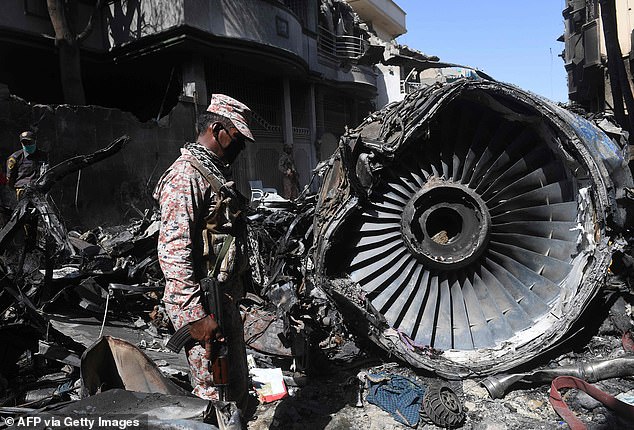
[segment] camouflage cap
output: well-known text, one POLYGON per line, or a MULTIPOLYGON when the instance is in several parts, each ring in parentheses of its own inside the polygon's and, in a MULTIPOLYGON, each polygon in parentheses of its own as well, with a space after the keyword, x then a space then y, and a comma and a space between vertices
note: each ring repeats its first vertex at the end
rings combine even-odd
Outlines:
POLYGON ((34 133, 30 131, 23 131, 19 136, 20 142, 25 141, 32 141, 36 140, 34 133))
POLYGON ((251 118, 251 110, 244 104, 228 96, 221 94, 213 94, 207 111, 218 114, 230 120, 241 134, 244 135, 247 140, 254 142, 256 142, 248 126, 251 118))

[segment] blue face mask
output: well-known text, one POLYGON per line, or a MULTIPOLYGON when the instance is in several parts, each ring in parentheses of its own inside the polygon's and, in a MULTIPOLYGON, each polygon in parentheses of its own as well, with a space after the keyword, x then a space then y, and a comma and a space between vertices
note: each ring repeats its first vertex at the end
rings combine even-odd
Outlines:
POLYGON ((21 145, 23 146, 23 150, 28 154, 33 154, 36 150, 36 144, 33 144, 29 145, 21 145))

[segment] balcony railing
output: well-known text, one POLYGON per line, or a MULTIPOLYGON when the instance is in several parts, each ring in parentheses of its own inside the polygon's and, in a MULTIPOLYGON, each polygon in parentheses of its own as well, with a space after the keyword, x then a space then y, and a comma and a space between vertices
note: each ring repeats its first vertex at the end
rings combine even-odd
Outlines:
POLYGON ((424 86, 422 83, 416 82, 401 81, 401 93, 404 94, 408 94, 417 91, 424 86))
POLYGON ((334 34, 325 28, 320 26, 318 36, 318 54, 327 59, 335 61, 350 60, 357 60, 365 53, 369 46, 369 42, 360 37, 343 35, 339 36, 334 34))

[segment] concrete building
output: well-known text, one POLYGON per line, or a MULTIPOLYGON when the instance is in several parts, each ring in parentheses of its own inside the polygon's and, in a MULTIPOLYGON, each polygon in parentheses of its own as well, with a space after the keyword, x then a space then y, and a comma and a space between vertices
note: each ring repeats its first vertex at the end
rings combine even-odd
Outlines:
MULTIPOLYGON (((565 32, 561 40, 565 43, 563 58, 568 77, 568 92, 570 101, 579 105, 589 112, 595 112, 613 108, 613 103, 608 72, 606 67, 607 61, 607 52, 601 15, 601 10, 598 0, 566 0, 566 6, 563 12, 565 23, 565 32)), ((630 84, 632 80, 631 66, 634 56, 632 49, 632 43, 634 24, 634 13, 632 9, 634 2, 630 0, 615 0, 618 38, 630 84)))
MULTIPOLYGON (((347 0, 362 20, 370 26, 376 35, 377 45, 382 45, 388 48, 395 45, 395 39, 406 32, 405 18, 406 14, 394 1, 388 0, 347 0)), ((404 94, 401 83, 403 79, 400 66, 389 65, 378 63, 375 68, 378 75, 377 88, 376 107, 380 108, 391 102, 402 100, 404 94)))
MULTIPOLYGON (((188 105, 192 116, 179 119, 183 130, 191 120, 191 133, 186 132, 182 139, 192 138, 195 113, 204 110, 212 93, 225 93, 245 102, 255 113, 253 129, 257 144, 250 146, 235 167, 236 179, 242 183, 258 179, 267 187, 282 188, 282 177, 276 166, 283 144, 291 145, 302 185, 307 184, 318 161, 329 156, 346 125, 354 126, 370 112, 400 97, 400 73, 397 66, 380 66, 384 46, 405 31, 405 13, 391 0, 334 0, 115 0, 105 2, 90 37, 81 45, 82 72, 88 104, 131 112, 142 121, 159 121, 179 105, 188 105)), ((45 0, 4 0, 0 17, 0 82, 7 85, 11 93, 32 103, 63 104, 57 55, 45 0)), ((77 28, 84 26, 94 7, 94 1, 78 0, 76 15, 72 17, 77 28)))

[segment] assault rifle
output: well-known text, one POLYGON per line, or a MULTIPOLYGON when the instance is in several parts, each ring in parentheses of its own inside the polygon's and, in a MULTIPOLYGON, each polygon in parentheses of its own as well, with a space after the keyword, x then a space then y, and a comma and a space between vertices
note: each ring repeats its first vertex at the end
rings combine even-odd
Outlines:
MULTIPOLYGON (((213 343, 211 362, 211 370, 213 377, 214 385, 218 388, 219 398, 220 401, 226 401, 226 388, 228 384, 228 347, 225 341, 221 342, 216 340, 213 343)), ((200 281, 201 289, 205 298, 207 311, 215 320, 221 333, 223 333, 223 320, 221 287, 216 279, 212 278, 205 278, 200 281)), ((175 333, 169 340, 166 346, 169 350, 178 353, 181 349, 194 340, 191 336, 190 331, 190 326, 187 324, 178 329, 175 333)))

